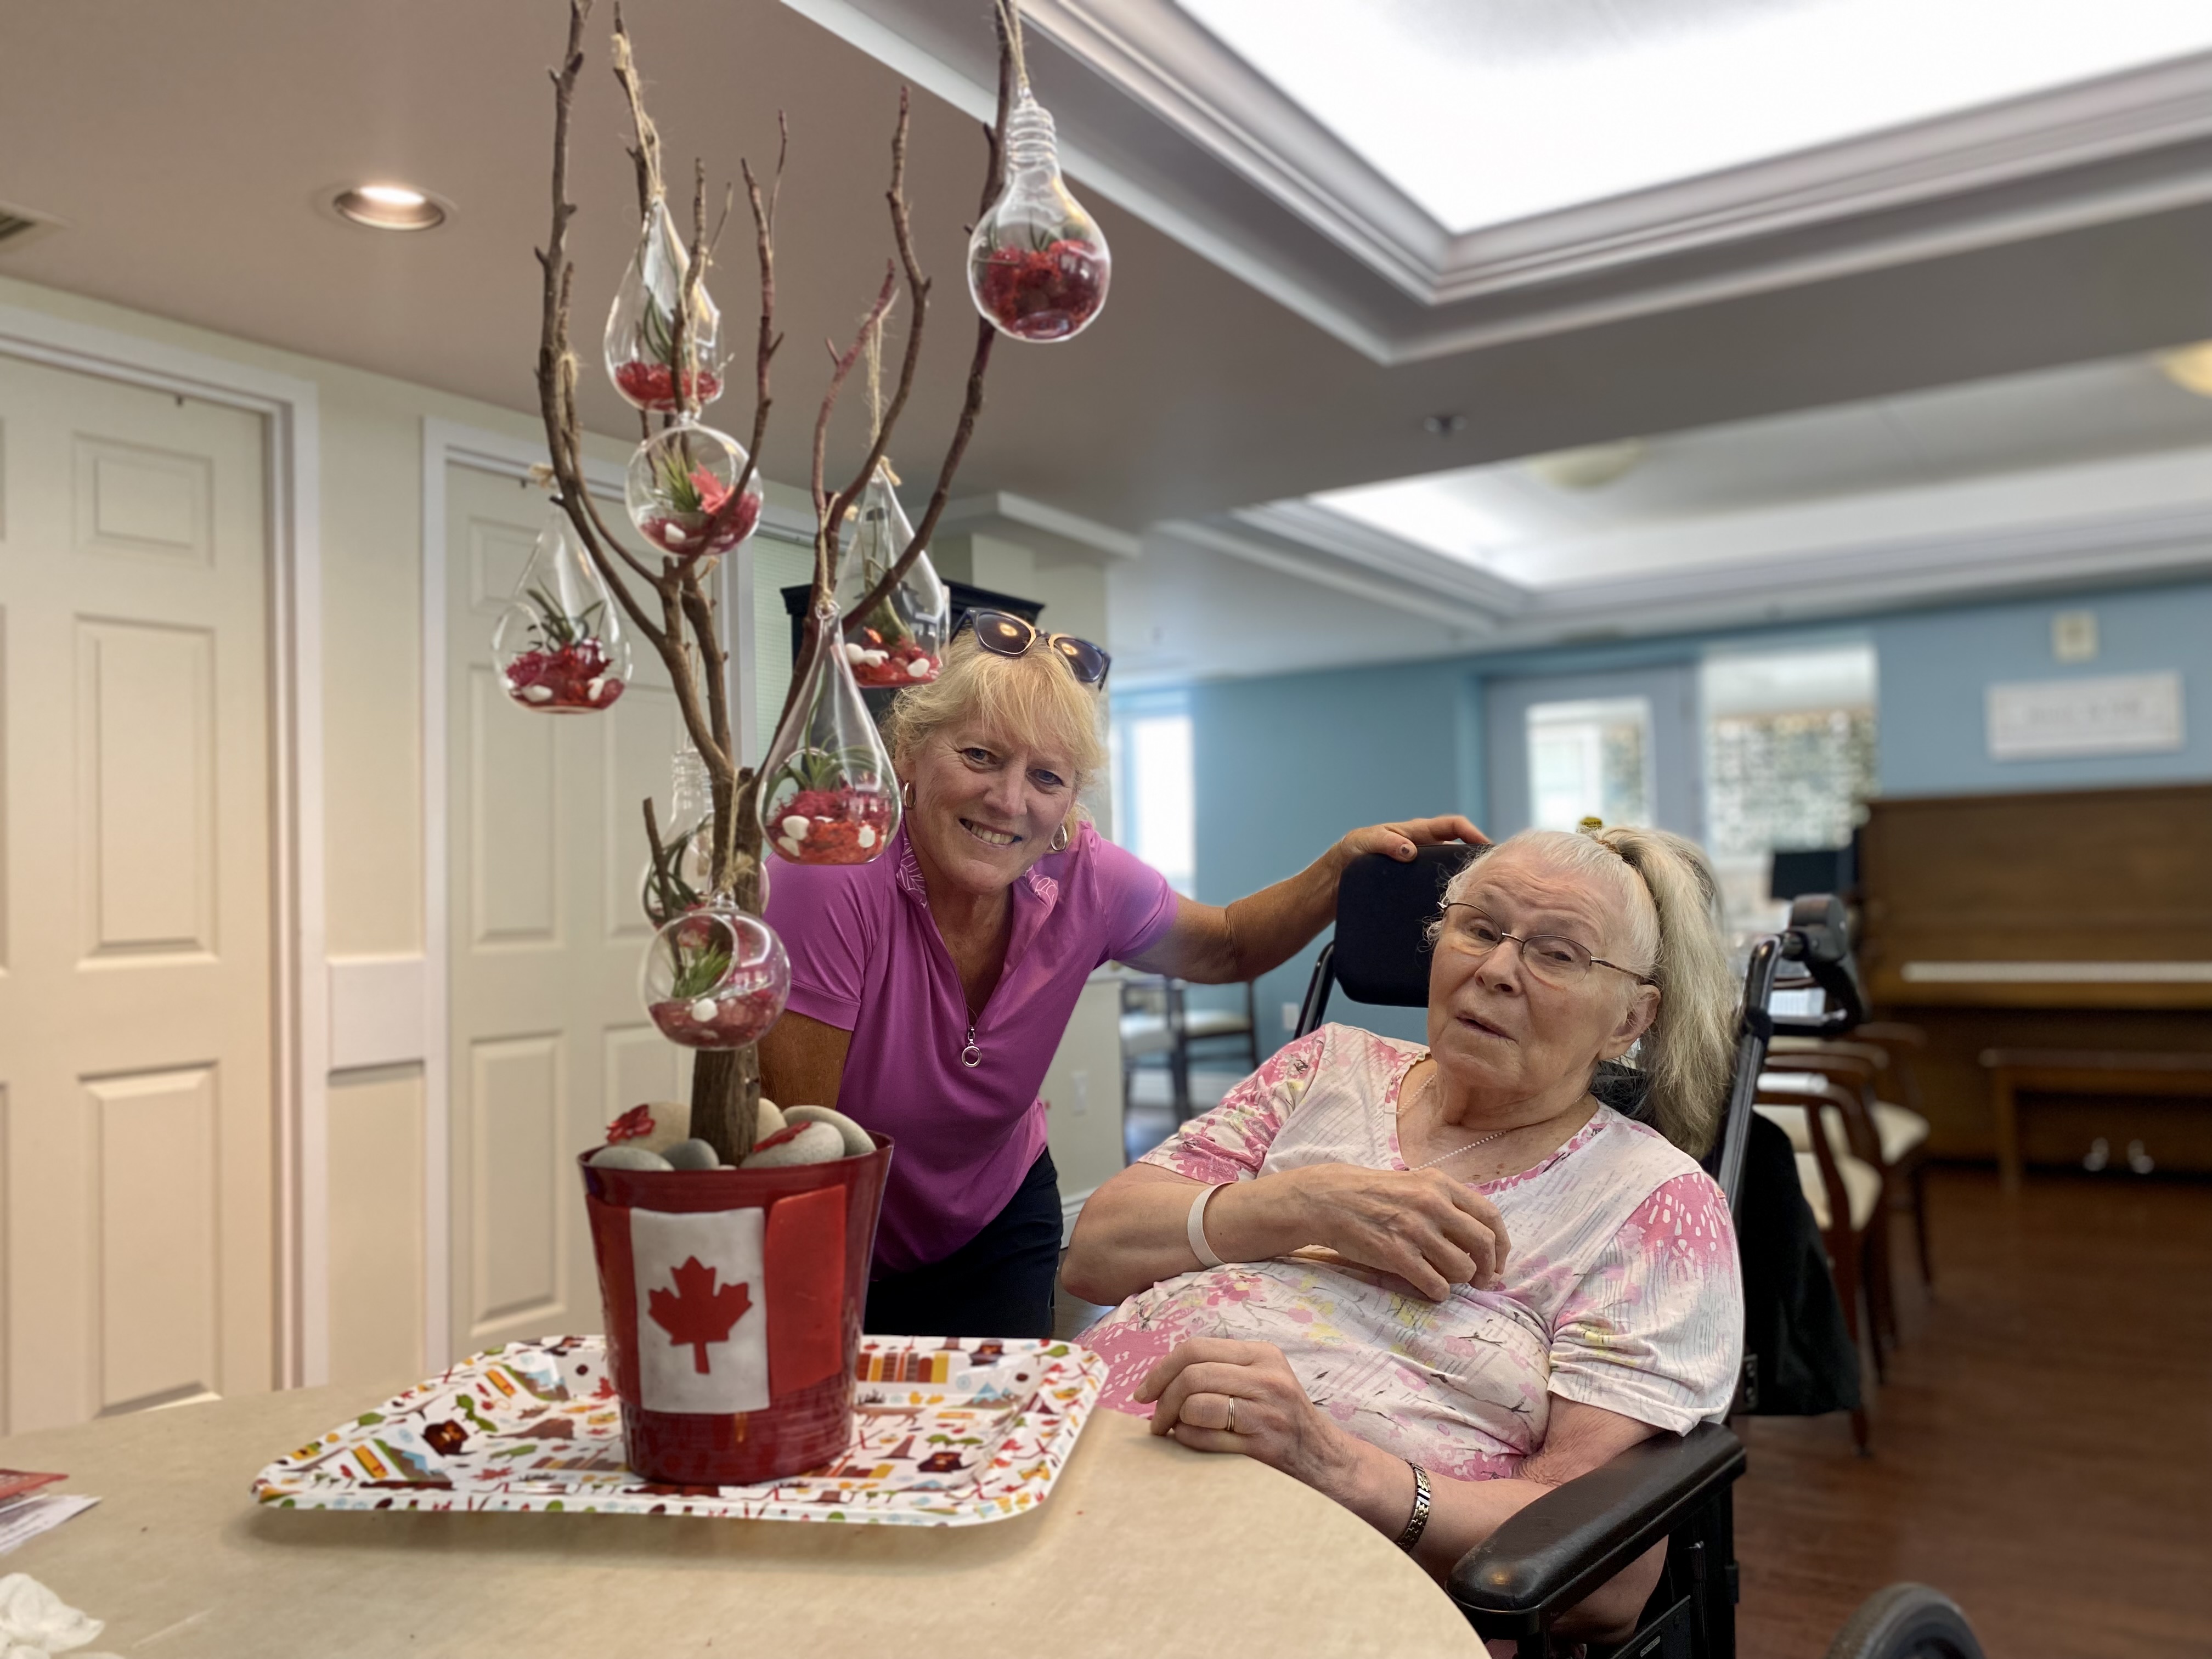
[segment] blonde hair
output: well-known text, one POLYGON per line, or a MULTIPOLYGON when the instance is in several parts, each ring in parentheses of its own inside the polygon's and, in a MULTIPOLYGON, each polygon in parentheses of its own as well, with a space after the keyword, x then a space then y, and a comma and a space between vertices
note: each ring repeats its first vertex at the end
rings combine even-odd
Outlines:
POLYGON ((1530 829, 1480 851, 1448 884, 1443 902, 1461 902, 1484 855, 1519 845, 1551 865, 1612 884, 1623 896, 1631 923, 1627 966, 1650 979, 1661 994, 1656 1017, 1625 1062, 1649 1079, 1649 1110, 1654 1126, 1681 1150, 1700 1158, 1710 1146, 1720 1120, 1733 1065, 1738 1000, 1720 927, 1718 884, 1703 849, 1686 837, 1648 827, 1613 827, 1567 831, 1530 829))
POLYGON ((1075 775, 1069 781, 1079 796, 1106 766, 1106 749, 1099 733, 1100 701, 1097 688, 1079 683, 1059 654, 1039 643, 1018 658, 983 650, 971 631, 964 630, 953 640, 936 681, 901 690, 884 720, 884 736, 900 769, 920 744, 947 726, 968 721, 1029 748, 1066 757, 1075 775))

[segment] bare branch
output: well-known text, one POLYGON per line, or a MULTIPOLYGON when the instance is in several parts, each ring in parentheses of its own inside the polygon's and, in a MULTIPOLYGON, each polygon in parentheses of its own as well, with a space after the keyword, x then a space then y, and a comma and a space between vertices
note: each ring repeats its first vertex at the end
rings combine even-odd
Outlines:
POLYGON ((740 161, 755 226, 761 290, 760 319, 757 354, 756 407, 748 454, 735 489, 742 497, 757 470, 771 407, 770 365, 781 338, 774 331, 775 289, 773 231, 775 211, 787 153, 788 129, 783 115, 779 112, 780 146, 776 169, 766 200, 748 161, 740 161))
MULTIPOLYGON (((848 632, 855 628, 893 592, 926 549, 949 500, 951 487, 983 407, 986 376, 998 332, 988 319, 980 318, 962 409, 927 507, 902 553, 870 591, 848 611, 845 626, 848 632)), ((1016 77, 1011 40, 1001 19, 999 90, 995 125, 987 131, 988 161, 981 212, 987 212, 1000 194, 1003 183, 1004 135, 1016 77)))

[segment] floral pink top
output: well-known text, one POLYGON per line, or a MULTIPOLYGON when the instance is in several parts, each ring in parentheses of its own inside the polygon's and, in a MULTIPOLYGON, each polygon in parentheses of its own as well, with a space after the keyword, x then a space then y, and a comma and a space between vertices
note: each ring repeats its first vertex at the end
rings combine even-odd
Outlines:
MULTIPOLYGON (((1583 1129, 1535 1168, 1478 1187, 1498 1206, 1512 1244, 1500 1289, 1456 1288, 1445 1304, 1432 1304, 1395 1276, 1337 1261, 1295 1256, 1186 1273, 1133 1297, 1084 1336, 1111 1365, 1103 1404, 1145 1413, 1129 1397, 1147 1369, 1184 1339, 1212 1336, 1276 1344, 1316 1403, 1362 1438, 1450 1478, 1508 1476, 1544 1442, 1551 1395, 1585 1402, 1679 1433, 1724 1415, 1740 1369, 1743 1312, 1735 1240, 1724 1196, 1695 1162, 1654 1131, 1602 1105, 1583 1129)), ((1329 1025, 1289 1046, 1144 1160, 1196 1181, 1224 1182, 1325 1162, 1401 1170, 1395 1125, 1399 1087, 1425 1049, 1343 1025, 1329 1025)))

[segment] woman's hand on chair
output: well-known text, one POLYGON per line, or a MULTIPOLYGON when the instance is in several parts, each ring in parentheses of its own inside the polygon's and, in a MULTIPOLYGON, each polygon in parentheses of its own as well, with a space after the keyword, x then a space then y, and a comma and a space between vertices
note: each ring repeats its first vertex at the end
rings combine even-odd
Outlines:
POLYGON ((1149 1371, 1132 1396, 1139 1403, 1156 1401, 1151 1430, 1194 1450, 1243 1454, 1325 1492, 1348 1451, 1346 1433, 1313 1405, 1279 1348, 1273 1345, 1220 1339, 1194 1339, 1182 1343, 1149 1371))
POLYGON ((1218 1251, 1234 1259, 1261 1259, 1304 1245, 1321 1245, 1358 1264, 1396 1275, 1431 1301, 1445 1301, 1455 1285, 1489 1288, 1498 1284, 1510 1245, 1504 1224, 1492 1200, 1437 1170, 1384 1170, 1344 1164, 1308 1165, 1226 1188, 1216 1195, 1206 1215, 1218 1251), (1237 1232, 1247 1207, 1269 1212, 1247 1249, 1237 1232))
POLYGON ((1338 844, 1343 862, 1364 854, 1376 853, 1402 860, 1412 860, 1418 846, 1454 843, 1487 844, 1488 837, 1470 820, 1455 814, 1369 826, 1349 831, 1338 844))

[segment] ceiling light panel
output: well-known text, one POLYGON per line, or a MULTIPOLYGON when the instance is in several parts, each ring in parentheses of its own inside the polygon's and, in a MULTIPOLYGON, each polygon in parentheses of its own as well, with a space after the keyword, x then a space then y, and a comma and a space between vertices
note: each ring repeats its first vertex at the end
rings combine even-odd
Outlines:
POLYGON ((1182 9, 1343 140, 1455 235, 1625 194, 2212 48, 2212 6, 2203 0, 2103 0, 2089 28, 2078 0, 1177 0, 1182 9))

